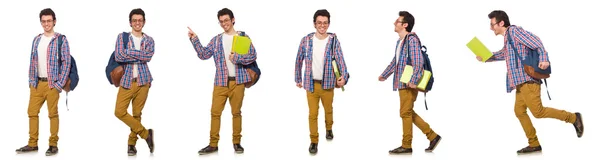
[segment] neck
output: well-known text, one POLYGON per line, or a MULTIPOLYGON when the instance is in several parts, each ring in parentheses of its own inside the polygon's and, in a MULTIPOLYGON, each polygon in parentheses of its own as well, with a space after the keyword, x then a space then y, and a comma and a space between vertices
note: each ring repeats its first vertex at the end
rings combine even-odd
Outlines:
POLYGON ((143 34, 142 31, 138 31, 132 30, 131 34, 132 32, 132 36, 133 35, 137 37, 142 37, 143 34))
POLYGON ((403 38, 407 36, 406 35, 408 34, 408 32, 404 30, 405 31, 402 31, 398 32, 399 37, 402 39, 405 39, 403 38))
POLYGON ((224 34, 233 35, 237 34, 237 31, 235 29, 231 28, 230 30, 224 32, 226 33, 224 34))
POLYGON ((506 36, 506 35, 508 28, 507 27, 503 27, 502 29, 502 33, 500 33, 504 36, 506 36))
POLYGON ((328 34, 327 33, 323 34, 321 34, 317 32, 315 33, 317 34, 315 34, 317 38, 321 40, 327 38, 328 34))
POLYGON ((46 32, 45 30, 44 34, 46 37, 50 37, 54 36, 55 32, 53 30, 46 32))

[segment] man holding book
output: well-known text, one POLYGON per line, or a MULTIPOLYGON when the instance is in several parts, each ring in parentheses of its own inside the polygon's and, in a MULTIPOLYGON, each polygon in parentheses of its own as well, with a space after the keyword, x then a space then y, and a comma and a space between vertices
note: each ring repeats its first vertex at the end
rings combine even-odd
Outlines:
MULTIPOLYGON (((530 153, 543 150, 542 149, 537 137, 535 129, 528 115, 527 110, 529 108, 535 118, 551 118, 560 120, 574 125, 577 137, 581 137, 583 133, 583 125, 582 118, 580 113, 573 113, 549 107, 543 107, 540 96, 541 86, 541 80, 527 73, 525 64, 527 63, 525 57, 534 51, 540 54, 533 57, 540 60, 537 67, 543 70, 548 69, 550 65, 548 54, 539 38, 531 32, 525 30, 519 26, 511 25, 507 14, 503 11, 499 10, 495 10, 488 14, 490 21, 490 28, 495 34, 504 36, 504 47, 499 51, 495 52, 486 62, 501 61, 506 61, 507 69, 507 82, 506 87, 508 93, 516 89, 516 93, 514 111, 521 124, 527 138, 529 145, 517 151, 517 153, 530 153)), ((477 55, 477 60, 481 61, 484 59, 477 55)))
POLYGON ((232 142, 235 152, 239 153, 243 153, 244 149, 240 144, 241 139, 242 123, 241 109, 244 97, 245 87, 247 83, 252 82, 252 77, 244 65, 251 65, 256 60, 257 56, 254 46, 248 41, 242 39, 249 38, 245 33, 234 29, 235 20, 233 12, 230 9, 224 8, 217 12, 217 17, 224 32, 219 34, 212 38, 208 45, 204 46, 200 43, 199 39, 195 33, 188 27, 189 31, 188 35, 193 46, 198 56, 202 60, 206 60, 213 57, 216 67, 216 72, 214 80, 214 85, 211 112, 211 119, 210 140, 209 145, 201 149, 198 154, 206 154, 218 151, 218 146, 220 127, 220 120, 222 112, 228 99, 231 107, 233 128, 232 142), (233 52, 239 48, 247 45, 246 53, 233 52), (234 44, 234 39, 242 40, 250 44, 234 44))
POLYGON ((309 149, 309 153, 317 153, 318 142, 319 138, 317 123, 319 106, 319 101, 322 101, 323 106, 325 113, 326 135, 326 139, 330 140, 333 139, 332 124, 333 126, 333 108, 334 88, 340 88, 345 85, 349 77, 342 50, 335 34, 327 32, 330 22, 330 14, 326 9, 317 10, 313 17, 313 21, 316 32, 311 33, 301 39, 296 59, 295 68, 295 80, 297 88, 302 88, 306 90, 309 112, 308 117, 311 143, 309 149), (304 69, 304 77, 302 77, 302 70, 303 62, 307 64, 304 69))
POLYGON ((414 19, 413 15, 406 11, 400 11, 399 16, 394 23, 395 27, 395 32, 397 32, 400 38, 397 42, 396 47, 395 55, 391 62, 379 77, 379 81, 385 81, 390 75, 394 74, 393 83, 393 90, 395 91, 399 90, 400 104, 400 117, 402 118, 403 134, 402 145, 388 152, 391 154, 408 153, 412 153, 412 149, 411 145, 412 141, 413 123, 424 133, 430 142, 430 146, 424 150, 428 152, 433 151, 442 138, 431 129, 428 123, 426 122, 413 110, 414 102, 417 98, 418 92, 417 85, 423 76, 424 74, 423 66, 424 60, 422 54, 420 41, 416 33, 411 32, 414 26, 414 19), (413 73, 410 77, 408 83, 401 83, 402 74, 406 68, 413 69, 413 73))

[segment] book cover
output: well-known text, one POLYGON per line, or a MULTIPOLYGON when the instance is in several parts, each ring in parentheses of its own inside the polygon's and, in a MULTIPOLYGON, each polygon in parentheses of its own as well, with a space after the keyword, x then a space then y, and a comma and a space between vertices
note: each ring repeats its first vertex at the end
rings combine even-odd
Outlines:
MULTIPOLYGON (((430 71, 424 70, 423 70, 424 72, 419 81, 417 85, 417 88, 423 90, 425 90, 429 80, 431 76, 432 75, 430 71)), ((411 78, 413 74, 413 67, 410 65, 406 65, 401 76, 400 81, 400 82, 405 83, 409 83, 411 78)))
POLYGON ((232 46, 232 51, 238 54, 243 55, 247 54, 249 51, 251 45, 251 41, 249 38, 249 37, 244 36, 240 36, 236 35, 235 37, 234 35, 232 46))
MULTIPOLYGON (((332 65, 334 72, 336 80, 336 84, 337 83, 337 79, 341 76, 339 71, 338 66, 335 60, 332 60, 332 65)), ((341 88, 343 92, 345 90, 343 86, 341 88)))
POLYGON ((482 61, 485 62, 490 58, 494 55, 493 54, 477 37, 474 37, 472 40, 467 43, 467 47, 476 55, 482 58, 482 61))

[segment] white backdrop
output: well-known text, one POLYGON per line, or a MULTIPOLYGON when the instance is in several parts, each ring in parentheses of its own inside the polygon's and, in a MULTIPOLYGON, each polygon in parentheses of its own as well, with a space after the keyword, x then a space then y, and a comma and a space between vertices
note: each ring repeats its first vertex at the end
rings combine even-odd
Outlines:
POLYGON ((0 104, 3 109, 0 113, 0 159, 43 159, 48 142, 49 128, 46 105, 40 111, 40 151, 36 154, 15 155, 15 149, 28 143, 28 118, 26 113, 29 96, 27 77, 32 37, 42 32, 38 16, 40 9, 51 7, 57 14, 56 32, 66 34, 70 43, 71 53, 77 60, 81 80, 77 89, 69 95, 69 112, 65 107, 65 93, 61 94, 59 106, 60 122, 59 154, 51 159, 125 159, 129 128, 113 115, 117 90, 106 81, 104 70, 119 32, 131 30, 128 24, 128 15, 131 9, 140 7, 146 11, 146 25, 143 31, 155 39, 156 53, 149 65, 155 79, 142 116, 144 126, 155 129, 156 151, 150 156, 145 142, 139 139, 137 159, 189 159, 196 158, 221 159, 309 159, 385 158, 428 159, 492 159, 564 159, 592 159, 597 156, 593 149, 598 142, 598 113, 594 93, 600 87, 587 77, 597 70, 593 62, 599 58, 596 50, 599 34, 595 29, 599 24, 593 14, 593 2, 580 0, 544 2, 540 0, 523 2, 511 1, 440 1, 367 1, 357 0, 339 1, 307 0, 302 2, 266 1, 145 1, 94 1, 3 1, 0 7, 3 36, 0 40, 3 57, 0 83, 4 84, 0 104), (544 153, 530 156, 516 156, 515 151, 527 145, 527 140, 513 111, 514 93, 505 93, 505 78, 506 70, 504 62, 484 64, 477 61, 465 44, 476 35, 493 51, 502 48, 502 37, 492 35, 487 14, 495 9, 502 9, 508 13, 512 24, 520 25, 538 35, 547 49, 554 69, 552 78, 548 79, 550 93, 553 99, 549 101, 543 88, 542 99, 545 105, 582 113, 586 129, 583 137, 578 140, 572 125, 555 120, 533 119, 544 153), (199 35, 202 44, 207 44, 211 38, 222 31, 217 20, 217 11, 224 7, 232 9, 236 19, 235 29, 246 31, 252 38, 258 54, 258 62, 263 74, 258 84, 247 91, 242 111, 243 118, 242 145, 247 149, 243 155, 234 154, 231 142, 231 117, 229 104, 223 112, 219 153, 199 158, 197 151, 208 144, 209 136, 211 98, 215 68, 213 60, 200 61, 187 37, 187 25, 199 35), (323 109, 319 115, 320 146, 318 156, 309 156, 308 109, 304 90, 294 87, 294 63, 300 38, 313 31, 312 17, 315 11, 323 7, 332 13, 330 31, 338 34, 351 77, 345 91, 337 90, 334 102, 334 141, 325 141, 323 109), (417 18, 414 30, 428 48, 436 80, 433 91, 428 95, 429 111, 424 110, 422 93, 416 103, 415 109, 443 139, 434 153, 425 153, 428 142, 424 135, 414 126, 413 156, 389 156, 387 151, 400 145, 402 136, 398 92, 393 92, 391 79, 382 83, 376 79, 393 57, 397 37, 393 24, 400 10, 408 10, 417 18))

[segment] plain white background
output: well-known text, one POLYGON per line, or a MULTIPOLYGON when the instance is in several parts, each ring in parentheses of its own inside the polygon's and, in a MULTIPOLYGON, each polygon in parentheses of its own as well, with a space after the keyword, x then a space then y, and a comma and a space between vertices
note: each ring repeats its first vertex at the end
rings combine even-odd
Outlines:
POLYGON ((145 142, 139 139, 137 159, 342 159, 353 158, 368 159, 470 159, 596 159, 595 146, 598 142, 598 110, 595 105, 598 86, 590 77, 596 69, 598 34, 595 29, 598 25, 594 15, 592 2, 580 0, 562 1, 447 1, 324 1, 309 0, 300 2, 268 1, 68 1, 37 1, 4 1, 0 8, 3 35, 0 41, 3 57, 0 64, 3 88, 0 105, 3 109, 0 113, 0 159, 127 159, 126 148, 129 128, 113 115, 117 89, 106 81, 104 70, 119 32, 131 30, 128 24, 128 15, 131 9, 140 7, 146 11, 146 25, 143 31, 154 38, 156 45, 155 55, 149 64, 154 80, 143 114, 143 125, 155 129, 156 151, 150 156, 145 142), (505 80, 506 68, 504 62, 484 64, 477 61, 465 44, 476 35, 494 52, 502 47, 502 37, 492 35, 487 14, 495 9, 502 9, 508 13, 513 24, 522 26, 540 37, 549 53, 553 68, 552 78, 548 79, 550 93, 553 99, 549 101, 543 88, 542 99, 545 105, 567 110, 582 112, 586 128, 584 136, 578 140, 572 125, 552 119, 532 119, 545 152, 528 156, 516 156, 515 151, 527 145, 527 140, 513 111, 514 93, 505 93, 505 80), (223 111, 219 154, 198 157, 197 151, 208 144, 209 136, 211 96, 215 69, 213 59, 200 61, 187 37, 187 25, 199 35, 202 44, 207 44, 211 38, 222 31, 217 20, 217 11, 224 7, 232 8, 236 19, 235 29, 247 32, 253 40, 258 54, 258 62, 263 74, 258 84, 247 91, 242 111, 243 119, 242 145, 247 149, 243 155, 234 154, 231 142, 231 117, 229 104, 223 111), (76 58, 81 79, 78 88, 69 95, 69 112, 65 106, 65 93, 61 94, 59 106, 60 120, 59 154, 53 157, 44 157, 49 135, 49 123, 45 104, 40 113, 40 152, 35 154, 15 154, 14 150, 26 144, 28 137, 28 118, 26 113, 29 96, 27 76, 32 38, 43 31, 38 18, 39 11, 50 6, 57 14, 56 31, 67 35, 72 55, 76 58), (334 141, 325 141, 323 110, 319 116, 320 143, 318 156, 309 155, 308 109, 304 90, 294 87, 294 62, 301 37, 313 31, 312 17, 315 11, 323 8, 328 9, 332 16, 329 31, 338 34, 351 77, 345 91, 336 90, 334 105, 334 141), (428 142, 423 134, 414 126, 413 156, 389 156, 387 151, 400 145, 402 136, 398 93, 392 91, 392 81, 380 82, 376 79, 393 57, 397 38, 393 24, 400 10, 409 10, 416 18, 415 31, 428 48, 435 79, 434 89, 428 96, 429 111, 424 110, 422 93, 416 102, 415 111, 420 114, 443 139, 434 153, 425 153, 428 142))

